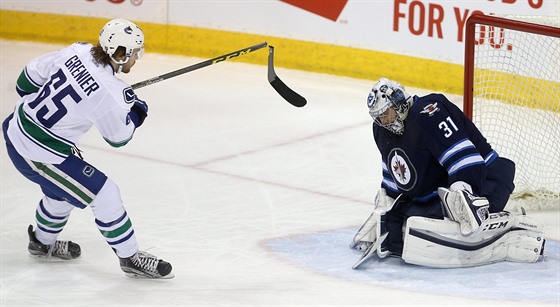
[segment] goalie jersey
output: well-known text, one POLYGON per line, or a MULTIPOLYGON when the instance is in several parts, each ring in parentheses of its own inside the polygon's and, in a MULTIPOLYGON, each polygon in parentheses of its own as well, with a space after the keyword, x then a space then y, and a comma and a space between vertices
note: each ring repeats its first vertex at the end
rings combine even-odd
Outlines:
POLYGON ((16 105, 14 115, 10 120, 7 135, 15 148, 24 157, 33 161, 55 164, 61 163, 70 155, 75 144, 92 126, 96 127, 107 142, 116 147, 123 146, 132 138, 135 128, 128 115, 137 95, 126 83, 115 76, 113 69, 110 65, 103 66, 95 62, 90 52, 92 44, 76 43, 61 50, 41 56, 31 61, 24 69, 17 81, 17 91, 22 97, 16 105))
POLYGON ((415 201, 426 202, 437 196, 437 187, 447 186, 456 181, 465 181, 471 185, 474 193, 480 195, 486 172, 486 166, 491 164, 498 156, 472 122, 463 114, 461 110, 441 94, 431 94, 423 97, 414 96, 414 102, 404 123, 404 132, 401 136, 394 134, 388 130, 374 124, 373 131, 375 140, 382 157, 382 166, 383 172, 382 187, 387 190, 387 195, 395 198, 401 193, 408 196, 415 201))

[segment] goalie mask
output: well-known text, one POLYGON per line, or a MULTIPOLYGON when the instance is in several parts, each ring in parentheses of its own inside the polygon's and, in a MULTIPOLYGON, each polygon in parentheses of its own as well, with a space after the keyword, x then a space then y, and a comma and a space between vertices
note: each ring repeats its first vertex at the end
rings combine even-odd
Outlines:
POLYGON ((121 19, 114 19, 105 24, 99 35, 99 42, 105 53, 109 55, 114 62, 122 67, 123 64, 127 63, 135 51, 137 51, 138 59, 142 58, 144 46, 144 35, 142 30, 135 24, 129 21, 121 19), (118 47, 122 47, 125 48, 125 59, 118 61, 113 57, 118 47))
POLYGON ((401 84, 382 77, 373 87, 368 96, 367 101, 370 116, 374 119, 374 123, 377 125, 387 129, 393 133, 401 136, 404 132, 404 121, 408 115, 408 111, 413 101, 412 96, 409 95, 401 84))

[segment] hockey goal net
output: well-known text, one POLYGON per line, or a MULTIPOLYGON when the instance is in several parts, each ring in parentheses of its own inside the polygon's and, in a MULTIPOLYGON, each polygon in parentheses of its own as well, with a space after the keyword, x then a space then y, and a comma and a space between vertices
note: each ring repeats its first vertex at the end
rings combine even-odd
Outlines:
POLYGON ((516 162, 515 190, 511 198, 514 204, 522 200, 522 206, 531 209, 560 209, 560 23, 558 17, 532 16, 489 16, 480 14, 471 16, 468 20, 466 28, 464 112, 470 117, 500 156, 506 157, 516 162))

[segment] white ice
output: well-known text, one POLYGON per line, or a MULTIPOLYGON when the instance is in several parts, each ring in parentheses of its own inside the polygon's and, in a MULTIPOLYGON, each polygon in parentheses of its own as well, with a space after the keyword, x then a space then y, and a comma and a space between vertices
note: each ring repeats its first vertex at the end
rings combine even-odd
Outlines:
MULTIPOLYGON (((36 205, 41 197, 40 190, 16 171, 7 157, 4 142, 0 142, 0 239, 0 306, 375 306, 417 306, 560 305, 559 210, 528 213, 547 224, 547 260, 534 264, 505 263, 469 269, 427 269, 403 264, 399 259, 373 260, 359 270, 350 269, 360 254, 347 248, 351 237, 371 212, 371 201, 380 182, 380 157, 374 145, 365 100, 373 81, 348 78, 275 68, 281 80, 308 99, 307 107, 295 108, 282 99, 267 82, 265 65, 224 62, 138 90, 137 94, 150 104, 149 116, 130 144, 120 149, 110 148, 93 128, 79 144, 85 159, 102 170, 119 185, 141 247, 173 264, 176 278, 168 280, 140 280, 127 278, 120 270, 117 259, 97 230, 90 209, 75 210, 60 238, 77 242, 82 246, 82 257, 74 261, 58 262, 39 261, 28 256, 26 227, 33 223, 36 205)), ((0 113, 2 120, 11 112, 16 101, 15 82, 25 64, 34 57, 62 46, 0 40, 0 113)), ((202 61, 202 59, 148 53, 125 78, 130 84, 202 61)), ((426 90, 408 89, 416 94, 426 94, 426 90)), ((448 95, 457 102, 461 102, 460 97, 448 95)), ((281 50, 276 50, 276 58, 282 57, 281 50)))

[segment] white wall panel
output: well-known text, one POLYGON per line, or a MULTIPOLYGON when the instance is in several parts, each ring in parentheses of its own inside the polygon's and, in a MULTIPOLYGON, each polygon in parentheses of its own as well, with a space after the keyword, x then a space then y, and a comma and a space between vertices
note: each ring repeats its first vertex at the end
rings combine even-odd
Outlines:
POLYGON ((335 21, 279 0, 68 0, 64 1, 44 0, 1 0, 0 5, 1 9, 31 11, 86 16, 114 18, 125 18, 150 22, 198 27, 257 34, 340 45, 414 56, 460 64, 463 62, 463 43, 464 23, 467 17, 476 10, 488 14, 560 15, 560 0, 477 0, 473 1, 433 0, 429 1, 409 0, 349 0, 335 21))

